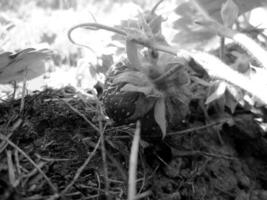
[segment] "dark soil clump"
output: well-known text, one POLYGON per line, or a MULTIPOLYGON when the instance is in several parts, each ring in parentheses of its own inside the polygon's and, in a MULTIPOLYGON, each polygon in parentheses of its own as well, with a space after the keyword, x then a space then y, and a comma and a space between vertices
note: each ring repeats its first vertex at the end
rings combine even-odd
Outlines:
MULTIPOLYGON (((59 90, 48 89, 25 97, 24 106, 21 112, 21 100, 10 100, 0 105, 0 161, 0 200, 25 199, 123 199, 127 199, 128 170, 129 166, 130 148, 134 131, 134 124, 118 126, 113 125, 103 112, 102 103, 92 96, 86 96, 79 93, 70 87, 59 90), (104 137, 104 146, 99 140, 104 137)), ((196 200, 263 200, 267 199, 267 183, 266 166, 267 144, 264 133, 255 121, 252 113, 246 112, 227 116, 235 123, 231 124, 228 120, 219 119, 210 123, 200 120, 203 115, 200 109, 194 109, 194 113, 186 125, 186 129, 176 132, 170 133, 164 140, 151 143, 142 140, 140 146, 136 187, 139 194, 143 194, 143 199, 196 200)))

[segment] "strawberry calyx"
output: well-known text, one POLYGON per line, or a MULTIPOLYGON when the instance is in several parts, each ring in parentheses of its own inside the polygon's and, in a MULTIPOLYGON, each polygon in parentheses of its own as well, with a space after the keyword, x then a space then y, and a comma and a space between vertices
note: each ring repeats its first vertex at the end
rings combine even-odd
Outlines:
POLYGON ((142 118, 149 110, 154 109, 154 118, 161 130, 163 138, 166 136, 167 129, 169 121, 173 124, 178 123, 185 117, 184 113, 188 113, 188 105, 190 97, 190 92, 188 88, 189 80, 186 70, 185 66, 178 59, 175 63, 173 59, 170 63, 161 63, 160 62, 161 66, 157 66, 157 63, 153 63, 154 65, 148 63, 142 66, 142 71, 132 70, 126 70, 114 76, 113 83, 116 84, 121 84, 120 92, 131 93, 138 93, 142 94, 139 98, 135 104, 135 113, 129 118, 133 120, 138 118, 142 118), (178 114, 179 110, 183 110, 182 114, 178 114))

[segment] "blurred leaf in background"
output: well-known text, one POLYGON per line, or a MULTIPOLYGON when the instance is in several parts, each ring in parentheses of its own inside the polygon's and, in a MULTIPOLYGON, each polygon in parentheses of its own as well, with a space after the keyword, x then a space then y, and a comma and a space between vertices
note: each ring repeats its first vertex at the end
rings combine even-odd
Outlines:
POLYGON ((45 59, 47 59, 51 53, 47 50, 46 49, 38 50, 28 48, 15 54, 13 54, 10 52, 5 52, 1 54, 0 55, 0 84, 4 84, 8 83, 12 81, 20 82, 24 80, 30 80, 45 73, 45 59))
MULTIPOLYGON (((222 5, 227 1, 225 0, 196 0, 192 1, 184 1, 178 5, 175 11, 179 18, 174 22, 173 26, 178 32, 173 39, 173 43, 177 43, 181 46, 191 48, 200 48, 207 47, 207 45, 215 39, 215 35, 203 27, 199 26, 195 22, 203 18, 203 14, 205 15, 207 14, 219 22, 222 23, 221 13, 221 9, 222 5)), ((265 0, 257 0, 253 1, 247 0, 232 0, 238 6, 239 10, 239 16, 255 8, 260 7, 266 5, 267 1, 265 0)))

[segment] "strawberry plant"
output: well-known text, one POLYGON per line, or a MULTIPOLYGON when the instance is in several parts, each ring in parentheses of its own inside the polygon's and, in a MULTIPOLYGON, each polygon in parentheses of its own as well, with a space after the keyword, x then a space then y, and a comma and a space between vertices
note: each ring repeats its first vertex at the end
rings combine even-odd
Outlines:
POLYGON ((150 119, 155 121, 162 131, 164 137, 166 133, 167 126, 174 127, 178 125, 185 117, 188 112, 188 107, 190 96, 190 92, 186 86, 189 84, 189 77, 185 65, 184 60, 176 58, 167 54, 161 53, 159 56, 157 51, 150 49, 141 54, 141 48, 136 45, 133 40, 154 42, 159 40, 161 44, 167 44, 161 33, 161 28, 162 18, 156 15, 152 12, 148 12, 137 21, 132 21, 132 26, 126 29, 127 38, 126 41, 126 50, 127 58, 125 62, 115 66, 107 76, 108 78, 104 95, 104 102, 108 116, 117 122, 122 123, 129 123, 141 119, 149 117, 150 119), (153 117, 146 115, 153 109, 153 117))
MULTIPOLYGON (((43 61, 50 53, 46 50, 27 49, 13 53, 4 51, 0 53, 0 83, 6 84, 10 81, 24 81, 22 93, 16 96, 15 90, 12 97, 1 102, 0 109, 0 160, 0 189, 0 199, 99 199, 190 199, 194 200, 205 199, 209 200, 220 199, 267 199, 266 190, 267 178, 266 173, 267 140, 263 125, 267 118, 267 97, 265 93, 267 70, 265 45, 267 40, 262 29, 248 29, 250 20, 244 12, 258 6, 264 0, 202 0, 166 1, 160 0, 151 10, 140 13, 136 17, 124 21, 118 26, 108 26, 96 23, 85 23, 71 28, 69 32, 69 40, 76 44, 82 44, 81 40, 73 41, 71 32, 77 28, 84 28, 90 31, 87 37, 89 46, 81 45, 94 52, 94 56, 85 54, 77 46, 72 46, 75 56, 63 63, 77 62, 77 68, 71 68, 71 76, 66 76, 61 69, 58 79, 75 77, 80 80, 79 87, 65 87, 59 90, 49 88, 26 95, 26 79, 30 79, 44 72, 44 65, 43 61), (184 36, 175 44, 165 35, 170 27, 169 19, 173 20, 174 15, 159 15, 158 4, 163 8, 165 3, 179 4, 179 33, 184 36), (112 38, 114 43, 106 40, 102 34, 93 35, 100 29, 115 33, 112 38), (98 41, 99 37, 103 43, 118 45, 122 53, 118 54, 118 49, 110 48, 108 52, 98 41), (86 86, 96 84, 98 79, 97 91, 85 92, 86 86), (215 42, 216 48, 206 48, 211 38, 220 39, 215 42), (13 98, 22 95, 21 99, 13 98)), ((61 50, 68 51, 65 44, 59 34, 53 43, 62 44, 61 50)), ((60 13, 57 18, 62 17, 66 20, 75 17, 67 18, 60 13)), ((9 28, 4 28, 3 41, 9 28)), ((107 5, 101 5, 100 9, 106 9, 107 5)), ((17 40, 10 34, 8 39, 17 40)), ((77 10, 85 4, 80 2, 77 10)), ((51 40, 49 33, 45 41, 51 40)), ((75 16, 68 11, 68 16, 75 16)), ((148 5, 150 1, 141 2, 148 5)), ((47 22, 51 27, 52 20, 47 22)), ((11 49, 4 45, 3 49, 11 49)), ((42 21, 37 18, 35 23, 42 21)), ((17 34, 22 32, 12 31, 17 34)))
MULTIPOLYGON (((194 1, 194 4, 185 3, 186 8, 193 8, 203 14, 195 22, 199 27, 215 36, 220 36, 222 41, 219 54, 195 50, 178 49, 171 46, 165 40, 161 30, 162 17, 155 14, 155 9, 140 15, 137 19, 124 22, 123 26, 111 27, 95 23, 88 23, 75 26, 69 32, 69 38, 71 38, 71 32, 77 28, 84 28, 92 30, 104 29, 115 33, 114 39, 124 39, 127 58, 120 63, 111 68, 108 74, 103 99, 107 115, 117 123, 122 124, 134 122, 145 117, 150 113, 149 118, 154 120, 164 136, 168 130, 178 127, 190 112, 189 105, 192 99, 197 98, 205 98, 206 104, 210 104, 215 101, 223 99, 222 107, 228 107, 233 114, 237 105, 249 102, 248 97, 265 104, 267 103, 267 96, 258 89, 265 90, 265 86, 249 78, 251 70, 249 63, 254 60, 265 68, 267 65, 264 55, 266 51, 252 39, 232 28, 239 14, 245 12, 244 8, 240 9, 232 0, 228 0, 223 4, 215 4, 221 6, 220 10, 221 20, 215 20, 216 18, 212 18, 208 9, 206 11, 200 1, 194 1), (233 62, 225 62, 225 50, 224 37, 232 39, 247 55, 252 56, 252 59, 244 59, 243 51, 236 51, 231 53, 235 58, 233 62), (204 70, 210 77, 218 79, 214 81, 199 76, 199 72, 204 70), (204 95, 200 96, 200 90, 195 90, 196 85, 204 88, 204 95), (153 117, 151 117, 151 110, 153 110, 153 117)), ((181 25, 187 22, 182 20, 181 25)))

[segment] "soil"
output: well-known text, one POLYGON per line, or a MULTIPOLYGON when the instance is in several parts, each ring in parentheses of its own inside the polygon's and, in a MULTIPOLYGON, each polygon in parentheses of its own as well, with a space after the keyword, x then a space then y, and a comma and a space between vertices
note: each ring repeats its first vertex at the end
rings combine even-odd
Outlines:
MULTIPOLYGON (((131 145, 135 128, 135 124, 124 126, 114 126, 104 114, 101 103, 94 97, 81 94, 71 87, 67 87, 59 90, 48 89, 25 97, 24 102, 20 99, 6 101, 0 105, 0 200, 20 200, 63 199, 67 200, 78 199, 127 199, 129 162, 131 145)), ((255 117, 251 112, 240 109, 236 114, 230 116, 234 124, 220 117, 209 124, 201 119, 202 113, 196 109, 190 117, 188 126, 180 131, 171 133, 164 139, 152 144, 141 139, 138 160, 137 182, 136 187, 140 199, 153 200, 259 200, 267 200, 267 141, 263 131, 254 119, 255 117)))

